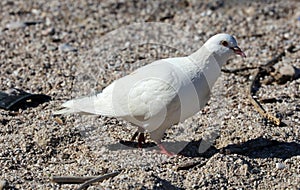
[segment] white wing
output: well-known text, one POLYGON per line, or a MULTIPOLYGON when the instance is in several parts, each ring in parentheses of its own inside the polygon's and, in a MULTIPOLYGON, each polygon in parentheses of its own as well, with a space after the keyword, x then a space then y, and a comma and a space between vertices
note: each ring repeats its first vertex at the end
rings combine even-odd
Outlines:
MULTIPOLYGON (((138 117, 143 117, 146 119, 152 115, 155 115, 165 108, 173 99, 176 95, 181 85, 181 80, 178 76, 178 69, 171 64, 167 60, 160 60, 141 68, 126 76, 115 81, 103 90, 103 92, 93 96, 85 97, 68 101, 61 106, 67 109, 65 109, 55 112, 55 114, 71 113, 78 112, 78 113, 95 114, 118 117, 125 117, 129 116, 138 117)), ((185 57, 183 58, 175 58, 184 61, 188 58, 185 57)))

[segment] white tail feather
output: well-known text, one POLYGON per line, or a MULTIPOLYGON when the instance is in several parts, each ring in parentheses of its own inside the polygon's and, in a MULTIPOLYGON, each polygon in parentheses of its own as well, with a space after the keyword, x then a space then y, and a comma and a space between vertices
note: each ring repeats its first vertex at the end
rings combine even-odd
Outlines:
POLYGON ((115 115, 112 108, 110 104, 111 103, 106 101, 100 96, 95 95, 93 96, 84 97, 80 98, 71 100, 64 103, 62 105, 63 109, 53 112, 54 115, 69 114, 73 113, 86 114, 84 115, 90 114, 94 114, 108 116, 115 116, 115 115))

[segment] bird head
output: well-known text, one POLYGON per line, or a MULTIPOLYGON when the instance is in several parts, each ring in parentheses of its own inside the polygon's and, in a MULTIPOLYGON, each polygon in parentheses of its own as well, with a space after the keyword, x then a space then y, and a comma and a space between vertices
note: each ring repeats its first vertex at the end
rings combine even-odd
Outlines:
POLYGON ((246 57, 245 53, 238 47, 236 39, 231 35, 223 33, 221 33, 213 36, 208 40, 207 41, 204 45, 207 49, 209 51, 216 54, 221 57, 225 58, 227 60, 230 56, 235 55, 239 55, 243 57, 246 57))

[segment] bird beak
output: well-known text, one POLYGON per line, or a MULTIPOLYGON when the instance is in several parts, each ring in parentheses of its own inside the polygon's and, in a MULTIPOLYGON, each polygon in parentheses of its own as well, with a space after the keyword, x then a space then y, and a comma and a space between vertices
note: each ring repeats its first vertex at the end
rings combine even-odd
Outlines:
POLYGON ((237 46, 233 47, 230 48, 234 51, 234 53, 239 55, 243 57, 246 57, 245 53, 237 46))

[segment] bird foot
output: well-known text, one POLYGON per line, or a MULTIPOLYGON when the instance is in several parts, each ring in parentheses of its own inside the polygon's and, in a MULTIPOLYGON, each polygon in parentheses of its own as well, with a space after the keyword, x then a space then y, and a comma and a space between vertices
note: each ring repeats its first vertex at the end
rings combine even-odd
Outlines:
POLYGON ((157 145, 160 149, 160 153, 164 154, 170 157, 176 155, 175 153, 171 152, 170 152, 161 144, 157 144, 157 145))
POLYGON ((138 135, 138 148, 142 148, 142 146, 145 142, 145 138, 144 133, 141 133, 137 131, 138 132, 135 132, 131 139, 131 141, 135 141, 135 140, 138 135))
MULTIPOLYGON (((131 139, 131 141, 134 141, 138 135, 138 148, 142 148, 142 146, 145 142, 145 138, 144 133, 141 133, 137 131, 138 132, 135 132, 131 139)), ((168 151, 163 145, 164 144, 157 144, 157 145, 160 149, 159 153, 164 154, 170 157, 176 155, 175 153, 171 152, 168 151)))

